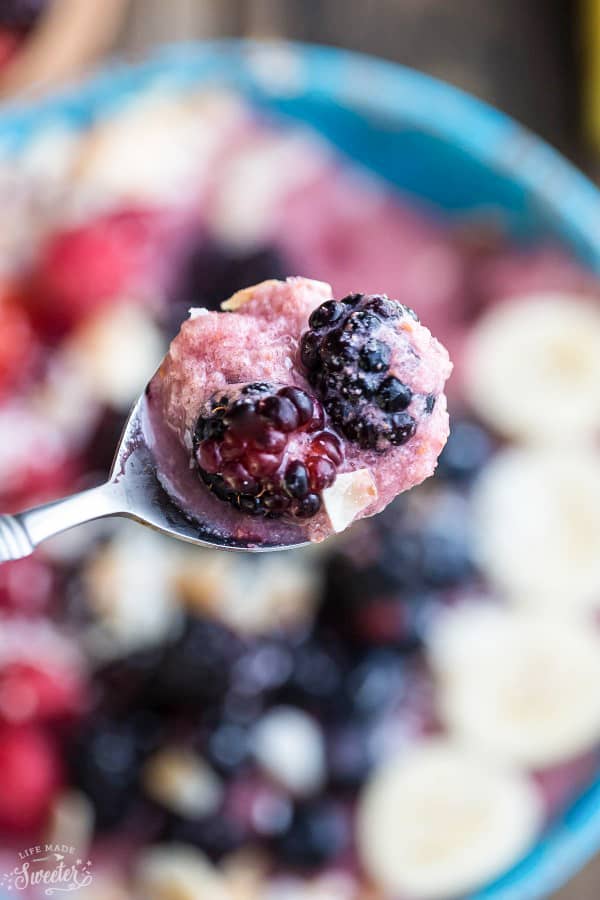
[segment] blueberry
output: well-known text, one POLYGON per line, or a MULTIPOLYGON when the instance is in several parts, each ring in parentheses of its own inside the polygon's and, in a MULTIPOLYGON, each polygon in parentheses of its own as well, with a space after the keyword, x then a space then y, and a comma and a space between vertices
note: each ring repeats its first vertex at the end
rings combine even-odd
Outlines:
POLYGON ((239 724, 227 721, 222 723, 210 734, 208 747, 210 760, 220 772, 231 773, 236 771, 247 761, 249 748, 248 729, 239 724))
POLYGON ((458 533, 455 535, 434 533, 424 535, 422 545, 422 561, 423 579, 426 584, 434 588, 447 588, 455 586, 469 580, 474 574, 474 567, 471 555, 468 548, 458 533))
POLYGON ((439 459, 437 473, 440 477, 459 484, 467 482, 478 473, 490 457, 493 451, 493 443, 488 433, 478 424, 469 420, 454 420, 452 425, 449 437, 445 447, 439 459))
POLYGON ((216 814, 196 820, 173 816, 167 824, 163 837, 172 842, 186 844, 197 847, 205 853, 214 861, 218 861, 223 857, 237 850, 244 845, 248 837, 247 830, 242 823, 234 819, 232 815, 222 810, 216 814))
POLYGON ((254 643, 240 658, 235 668, 235 683, 246 695, 251 696, 275 691, 289 681, 294 665, 293 649, 285 643, 274 639, 262 638, 254 643))
POLYGON ((335 702, 341 689, 345 664, 344 654, 334 638, 310 637, 293 650, 292 670, 283 690, 284 699, 310 709, 330 708, 335 702))
POLYGON ((349 721, 331 730, 327 738, 327 751, 328 769, 330 782, 333 787, 342 791, 348 790, 353 791, 359 788, 366 779, 373 765, 373 761, 369 746, 368 735, 368 729, 349 721))
POLYGON ((349 847, 350 837, 349 827, 346 817, 341 809, 331 801, 324 799, 295 805, 289 828, 274 841, 274 845, 278 859, 285 865, 295 868, 309 870, 319 867, 331 862, 341 855, 349 847))
POLYGON ((352 701, 353 707, 358 715, 367 717, 380 714, 400 699, 404 695, 405 683, 404 665, 400 655, 393 650, 383 648, 369 651, 349 674, 346 683, 346 688, 352 701))

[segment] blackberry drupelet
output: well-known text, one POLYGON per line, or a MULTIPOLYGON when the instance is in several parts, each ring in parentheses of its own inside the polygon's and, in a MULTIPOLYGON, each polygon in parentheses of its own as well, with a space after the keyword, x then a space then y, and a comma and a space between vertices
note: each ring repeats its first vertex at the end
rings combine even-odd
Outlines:
POLYGON ((342 456, 341 442, 333 432, 324 429, 324 416, 320 403, 299 387, 256 382, 240 387, 228 388, 212 397, 198 419, 194 437, 194 457, 203 481, 216 497, 251 515, 273 518, 285 517, 294 520, 310 518, 321 509, 321 491, 334 482, 342 456))
MULTIPOLYGON (((392 342, 408 341, 408 337, 394 329, 397 322, 406 317, 416 318, 414 311, 384 295, 351 294, 340 301, 328 300, 313 311, 309 319, 309 330, 304 333, 301 342, 301 360, 306 369, 309 382, 317 391, 335 426, 351 441, 366 449, 384 450, 388 447, 405 444, 416 432, 416 418, 408 410, 413 402, 413 391, 390 371, 393 353, 392 342)), ((422 398, 421 407, 425 413, 432 411, 435 398, 422 398)))

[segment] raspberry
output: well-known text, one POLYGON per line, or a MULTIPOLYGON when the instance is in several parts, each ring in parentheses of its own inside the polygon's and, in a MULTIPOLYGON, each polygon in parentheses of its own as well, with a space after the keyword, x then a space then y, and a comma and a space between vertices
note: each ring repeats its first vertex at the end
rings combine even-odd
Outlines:
POLYGON ((213 396, 198 420, 194 441, 194 454, 202 479, 216 497, 251 515, 300 519, 312 517, 321 507, 320 492, 334 482, 342 457, 341 444, 336 435, 324 429, 323 411, 319 403, 301 388, 265 383, 252 383, 213 396))
POLYGON ((10 296, 5 291, 0 298, 0 314, 2 325, 0 332, 0 397, 9 394, 32 370, 39 353, 39 347, 34 335, 29 319, 24 309, 10 296))
POLYGON ((0 717, 10 722, 20 723, 33 720, 39 721, 61 719, 75 715, 83 706, 83 688, 78 677, 73 673, 64 671, 58 672, 24 662, 13 662, 0 670, 0 717))
POLYGON ((49 810, 52 801, 61 786, 61 764, 55 745, 44 731, 32 726, 5 726, 0 729, 0 827, 12 831, 33 829, 41 825, 49 810))
POLYGON ((137 284, 158 248, 160 227, 159 214, 149 210, 121 210, 80 226, 64 230, 53 235, 44 248, 30 287, 32 303, 44 329, 59 333, 75 325, 87 316, 110 304, 137 284))
POLYGON ((350 294, 341 301, 329 300, 314 310, 309 319, 309 329, 301 339, 301 358, 310 382, 317 391, 334 424, 350 440, 367 449, 383 450, 388 446, 405 444, 416 432, 416 419, 406 411, 413 401, 413 391, 390 371, 393 350, 391 341, 397 341, 393 328, 396 321, 406 316, 417 317, 409 308, 383 295, 350 294))
POLYGON ((0 23, 0 69, 11 62, 17 53, 23 40, 23 35, 16 31, 2 26, 1 20, 0 23))
POLYGON ((54 574, 51 567, 36 554, 17 561, 3 563, 0 567, 0 613, 3 617, 8 615, 27 616, 36 616, 47 614, 55 597, 56 589, 54 574))

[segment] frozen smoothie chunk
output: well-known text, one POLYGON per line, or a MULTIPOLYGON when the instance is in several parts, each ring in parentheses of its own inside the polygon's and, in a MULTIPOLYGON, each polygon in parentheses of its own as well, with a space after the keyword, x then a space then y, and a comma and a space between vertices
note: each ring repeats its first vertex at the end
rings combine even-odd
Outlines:
POLYGON ((239 292, 223 304, 223 313, 192 309, 149 389, 149 408, 155 451, 165 487, 187 514, 211 524, 220 535, 269 542, 292 537, 319 540, 348 526, 354 519, 379 512, 394 496, 431 476, 449 431, 444 386, 452 368, 447 352, 409 308, 383 295, 352 294, 340 300, 333 299, 330 285, 298 277, 281 281, 270 280, 239 292))

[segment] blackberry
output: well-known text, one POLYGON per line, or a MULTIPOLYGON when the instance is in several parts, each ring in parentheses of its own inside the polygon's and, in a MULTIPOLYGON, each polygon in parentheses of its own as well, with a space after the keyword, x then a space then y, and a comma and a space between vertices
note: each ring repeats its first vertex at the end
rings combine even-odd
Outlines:
POLYGON ((151 713, 137 709, 129 712, 126 718, 101 717, 90 723, 86 723, 73 740, 67 754, 72 784, 80 787, 89 798, 94 806, 96 825, 101 832, 121 826, 124 820, 141 808, 142 801, 139 780, 140 769, 148 755, 156 749, 159 743, 161 726, 159 720, 151 713))
POLYGON ((360 659, 355 667, 349 672, 346 683, 346 689, 351 700, 353 711, 361 718, 368 718, 381 713, 392 706, 405 693, 405 677, 404 664, 400 655, 392 649, 378 648, 369 651, 360 659))
POLYGON ((233 251, 218 242, 208 239, 203 235, 200 241, 192 244, 180 260, 177 273, 169 292, 169 304, 168 327, 172 334, 176 334, 190 307, 202 306, 212 310, 219 310, 221 302, 248 285, 256 284, 268 279, 284 279, 289 273, 286 263, 278 250, 269 244, 244 252, 233 251))
POLYGON ((208 742, 207 752, 209 760, 218 771, 228 775, 234 774, 245 764, 249 756, 249 738, 248 729, 239 723, 225 721, 212 730, 208 742))
POLYGON ((217 498, 250 515, 272 518, 305 519, 314 516, 321 508, 321 491, 333 483, 342 459, 341 443, 337 435, 324 429, 324 416, 320 403, 299 387, 256 382, 214 394, 198 418, 194 439, 194 457, 203 481, 217 498))
MULTIPOLYGON (((389 340, 396 342, 406 340, 399 331, 392 332, 397 321, 407 316, 417 318, 411 309, 383 295, 352 294, 339 301, 330 299, 314 310, 309 319, 309 330, 304 333, 301 342, 301 358, 311 384, 317 391, 335 426, 351 441, 366 449, 383 450, 390 445, 397 446, 404 444, 416 433, 416 419, 407 411, 413 400, 412 390, 390 371, 393 353, 389 340)), ((423 399, 423 409, 432 412, 435 397, 423 399)))
POLYGON ((157 665, 151 684, 151 702, 163 708, 191 708, 207 714, 223 702, 232 682, 234 668, 244 649, 244 644, 232 631, 215 621, 190 616, 186 621, 182 633, 164 649, 161 660, 157 665))
POLYGON ((319 614, 319 622, 344 634, 353 644, 395 647, 408 651, 418 647, 432 612, 458 587, 476 584, 477 576, 472 554, 467 502, 462 495, 446 488, 431 485, 398 499, 378 516, 360 523, 339 545, 326 561, 324 595, 319 614))
POLYGON ((317 635, 313 635, 306 638, 294 648, 290 676, 279 694, 282 701, 305 708, 316 714, 333 712, 339 699, 346 665, 345 653, 333 634, 324 633, 317 635))

